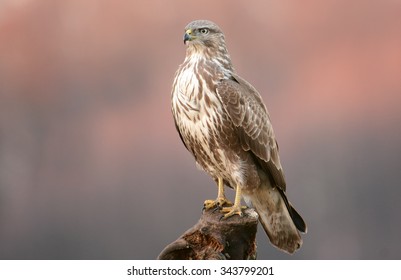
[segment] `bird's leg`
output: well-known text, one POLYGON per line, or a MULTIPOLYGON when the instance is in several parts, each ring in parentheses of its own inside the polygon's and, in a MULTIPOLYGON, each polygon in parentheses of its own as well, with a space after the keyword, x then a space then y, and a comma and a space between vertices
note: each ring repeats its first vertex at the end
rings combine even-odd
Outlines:
POLYGON ((231 203, 225 196, 224 186, 223 179, 220 177, 218 177, 218 195, 216 199, 217 200, 206 200, 204 203, 204 207, 206 210, 217 207, 221 207, 224 205, 232 205, 232 201, 231 203))
POLYGON ((226 213, 223 218, 227 218, 232 216, 236 214, 240 216, 244 216, 243 215, 242 209, 244 209, 247 207, 242 207, 241 204, 241 189, 239 185, 237 185, 236 189, 235 200, 234 205, 233 205, 230 207, 224 207, 222 208, 222 212, 226 213))

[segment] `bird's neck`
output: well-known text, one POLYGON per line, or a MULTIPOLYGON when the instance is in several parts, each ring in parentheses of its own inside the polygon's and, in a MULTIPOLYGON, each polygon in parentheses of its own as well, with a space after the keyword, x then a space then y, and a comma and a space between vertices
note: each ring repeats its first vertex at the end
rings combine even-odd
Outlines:
POLYGON ((211 62, 214 64, 216 64, 226 72, 234 73, 234 69, 229 55, 225 44, 220 44, 219 46, 215 46, 209 47, 193 45, 187 47, 186 60, 187 62, 192 61, 198 61, 211 62))

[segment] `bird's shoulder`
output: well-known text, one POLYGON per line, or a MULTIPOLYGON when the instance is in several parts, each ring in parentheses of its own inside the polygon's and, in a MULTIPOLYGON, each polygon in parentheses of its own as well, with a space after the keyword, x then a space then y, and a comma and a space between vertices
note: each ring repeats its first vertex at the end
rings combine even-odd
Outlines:
POLYGON ((253 85, 238 75, 232 74, 229 78, 223 79, 218 83, 217 88, 218 94, 225 98, 232 98, 230 99, 236 98, 241 100, 246 103, 250 102, 251 103, 255 103, 260 106, 260 107, 267 115, 267 110, 265 105, 260 94, 253 85))

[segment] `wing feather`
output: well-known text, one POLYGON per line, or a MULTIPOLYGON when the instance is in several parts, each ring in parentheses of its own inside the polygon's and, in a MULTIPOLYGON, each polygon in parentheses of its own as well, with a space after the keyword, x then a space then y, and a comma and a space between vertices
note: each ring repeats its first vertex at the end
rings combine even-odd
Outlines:
POLYGON ((278 147, 268 112, 259 94, 253 86, 237 75, 231 79, 221 80, 217 86, 216 91, 219 98, 224 108, 234 124, 237 128, 238 137, 243 149, 252 153, 264 171, 268 173, 273 180, 276 186, 285 191, 286 187, 284 175, 278 153, 278 147))

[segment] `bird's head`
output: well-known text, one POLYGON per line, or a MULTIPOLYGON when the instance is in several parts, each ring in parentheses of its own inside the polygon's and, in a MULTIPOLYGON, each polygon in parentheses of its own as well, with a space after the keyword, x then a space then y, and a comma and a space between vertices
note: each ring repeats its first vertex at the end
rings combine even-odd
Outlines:
POLYGON ((185 28, 184 39, 183 37, 184 42, 187 46, 187 54, 186 59, 190 59, 194 57, 198 58, 199 56, 205 59, 213 59, 219 63, 224 69, 232 71, 233 69, 232 63, 226 47, 225 38, 223 33, 221 29, 214 23, 210 21, 206 20, 196 20, 188 24, 185 28))
POLYGON ((210 21, 206 20, 197 20, 188 24, 185 28, 184 38, 184 43, 189 47, 193 47, 198 49, 205 48, 217 47, 221 46, 225 46, 225 41, 223 33, 219 27, 214 23, 210 21))

